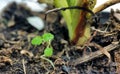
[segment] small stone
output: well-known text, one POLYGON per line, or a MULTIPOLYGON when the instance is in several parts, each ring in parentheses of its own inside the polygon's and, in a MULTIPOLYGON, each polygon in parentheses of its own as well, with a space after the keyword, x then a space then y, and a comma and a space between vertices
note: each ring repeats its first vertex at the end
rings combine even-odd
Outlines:
POLYGON ((69 72, 69 68, 67 66, 63 65, 62 68, 62 70, 68 74, 69 72))
POLYGON ((62 39, 60 40, 61 44, 68 44, 68 42, 66 40, 62 39))
POLYGON ((38 30, 42 30, 44 28, 44 24, 43 20, 39 17, 35 16, 31 17, 28 17, 27 20, 29 23, 30 24, 38 30))

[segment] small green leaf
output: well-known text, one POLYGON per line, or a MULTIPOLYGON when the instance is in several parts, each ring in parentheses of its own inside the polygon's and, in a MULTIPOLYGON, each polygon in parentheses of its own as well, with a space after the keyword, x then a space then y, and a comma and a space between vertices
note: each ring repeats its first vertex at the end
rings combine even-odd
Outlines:
POLYGON ((31 42, 32 45, 40 45, 43 41, 42 42, 42 37, 41 36, 37 36, 33 38, 31 42))
POLYGON ((43 40, 46 42, 50 41, 54 39, 54 35, 50 33, 44 33, 42 36, 43 40))
POLYGON ((48 47, 46 48, 45 48, 44 52, 44 56, 49 57, 51 57, 53 54, 53 49, 48 47))

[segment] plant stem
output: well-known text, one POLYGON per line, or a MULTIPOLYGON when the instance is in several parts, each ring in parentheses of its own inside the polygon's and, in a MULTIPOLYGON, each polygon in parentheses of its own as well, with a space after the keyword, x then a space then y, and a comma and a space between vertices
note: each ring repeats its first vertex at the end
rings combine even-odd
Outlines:
POLYGON ((40 57, 40 58, 45 60, 49 62, 55 70, 55 67, 52 61, 47 58, 43 55, 41 56, 40 57))

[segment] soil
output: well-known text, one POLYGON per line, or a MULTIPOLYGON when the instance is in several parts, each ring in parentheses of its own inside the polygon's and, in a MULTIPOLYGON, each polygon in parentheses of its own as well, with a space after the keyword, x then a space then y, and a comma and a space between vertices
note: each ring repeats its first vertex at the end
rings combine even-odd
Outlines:
MULTIPOLYGON (((91 39, 85 45, 81 47, 70 44, 69 38, 68 36, 68 32, 65 25, 63 19, 62 19, 60 14, 54 13, 49 14, 46 25, 45 24, 45 29, 38 31, 27 22, 26 19, 27 17, 37 15, 44 19, 44 14, 42 13, 34 13, 24 6, 23 5, 11 4, 2 12, 2 16, 0 19, 0 70, 0 74, 119 74, 120 72, 120 52, 119 48, 120 38, 120 12, 116 10, 116 12, 112 11, 108 20, 103 25, 99 22, 95 22, 91 24, 92 34, 91 39), (36 36, 44 34, 45 32, 49 32, 53 34, 54 34, 55 37, 51 44, 54 50, 54 52, 53 56, 49 58, 53 63, 54 63, 55 67, 54 69, 51 64, 49 62, 42 59, 40 57, 43 53, 46 44, 43 44, 39 46, 34 47, 36 46, 31 45, 31 39, 36 36), (83 57, 89 56, 92 54, 97 52, 98 51, 102 52, 102 55, 98 55, 98 56, 91 59, 87 58, 87 60, 83 57), (102 51, 101 48, 103 49, 108 46, 113 44, 118 46, 119 47, 113 49, 109 52, 106 50, 102 51), (111 59, 110 61, 109 54, 111 55, 111 59), (83 62, 79 61, 81 58, 83 62), (92 28, 95 27, 96 29, 92 28)), ((98 16, 100 21, 101 18, 102 20, 102 18, 98 16)))

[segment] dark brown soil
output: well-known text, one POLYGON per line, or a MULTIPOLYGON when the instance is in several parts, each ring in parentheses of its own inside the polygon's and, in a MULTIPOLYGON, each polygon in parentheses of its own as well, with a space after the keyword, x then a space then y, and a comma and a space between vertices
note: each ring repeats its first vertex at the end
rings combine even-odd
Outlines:
MULTIPOLYGON (((111 56, 111 62, 108 63, 109 59, 107 56, 103 55, 83 62, 82 63, 75 60, 81 58, 84 56, 89 55, 95 52, 101 50, 94 45, 90 45, 93 43, 98 45, 103 48, 111 44, 116 44, 116 42, 119 46, 120 40, 120 18, 116 15, 120 15, 119 11, 111 13, 108 21, 106 21, 104 25, 98 22, 97 23, 93 23, 92 26, 96 26, 97 30, 92 29, 92 34, 90 42, 89 42, 83 47, 81 47, 70 44, 68 34, 66 27, 66 26, 62 25, 65 24, 60 20, 56 18, 59 16, 55 15, 58 13, 53 13, 49 14, 47 21, 47 24, 45 25, 45 29, 41 31, 38 31, 29 24, 26 20, 27 17, 35 15, 38 15, 38 13, 34 13, 32 12, 27 8, 20 5, 13 4, 15 5, 13 7, 12 5, 5 9, 5 10, 2 14, 2 18, 0 18, 1 23, 0 24, 0 74, 119 74, 120 72, 120 57, 120 48, 117 48, 109 52, 111 56), (52 67, 50 63, 40 58, 46 45, 44 44, 41 45, 36 47, 30 44, 32 43, 30 42, 32 38, 38 35, 42 35, 45 32, 51 32, 55 37, 51 45, 53 46, 54 50, 54 55, 50 58, 49 59, 54 63, 55 67, 55 69, 52 67)), ((39 13, 39 15, 42 19, 44 17, 44 13, 39 13)))

